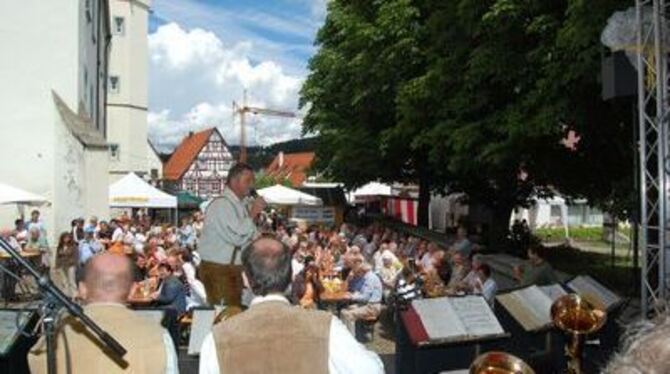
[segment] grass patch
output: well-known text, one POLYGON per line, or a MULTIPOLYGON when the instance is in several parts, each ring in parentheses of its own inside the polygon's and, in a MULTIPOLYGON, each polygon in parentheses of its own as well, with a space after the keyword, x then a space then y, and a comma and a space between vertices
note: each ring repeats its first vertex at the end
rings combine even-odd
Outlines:
MULTIPOLYGON (((569 236, 573 239, 583 241, 602 241, 603 233, 603 229, 600 225, 599 227, 569 227, 569 236)), ((537 228, 532 233, 542 241, 561 241, 565 239, 565 230, 562 228, 537 228)))
POLYGON ((605 286, 622 296, 631 297, 636 297, 640 294, 638 285, 640 274, 640 269, 634 271, 631 260, 622 256, 615 257, 615 262, 613 267, 611 263, 611 258, 609 254, 589 252, 584 251, 568 246, 547 247, 546 252, 547 261, 556 269, 569 274, 576 275, 584 274, 589 275, 600 282, 605 286))

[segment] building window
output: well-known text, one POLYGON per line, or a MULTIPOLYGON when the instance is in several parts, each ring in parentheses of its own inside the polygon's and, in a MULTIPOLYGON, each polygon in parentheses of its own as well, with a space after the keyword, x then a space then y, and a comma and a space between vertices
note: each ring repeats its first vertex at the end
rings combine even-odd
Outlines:
POLYGON ((112 93, 116 94, 120 92, 120 87, 119 76, 109 76, 109 92, 112 93))
POLYGON ((85 3, 85 10, 86 18, 88 23, 91 23, 92 19, 92 13, 91 4, 91 0, 86 0, 85 3))
POLYGON ((92 22, 92 27, 91 36, 92 42, 95 46, 96 42, 96 38, 98 31, 99 33, 97 22, 96 23, 95 18, 97 15, 98 10, 97 5, 97 1, 99 0, 91 0, 92 4, 91 10, 92 22))
POLYGON ((88 114, 90 119, 91 118, 94 122, 97 129, 98 126, 98 122, 96 118, 94 118, 95 111, 94 100, 94 90, 93 86, 90 86, 89 105, 89 110, 88 114))
POLYGON ((110 159, 114 161, 119 161, 120 159, 120 149, 118 144, 110 144, 109 148, 110 154, 110 159))
POLYGON ((212 184, 212 194, 215 195, 220 195, 221 193, 221 183, 218 181, 213 181, 212 184))
POLYGON ((123 36, 125 33, 125 21, 124 17, 121 17, 115 16, 113 20, 113 26, 112 24, 113 34, 119 36, 123 36))
POLYGON ((158 169, 152 168, 150 171, 151 180, 157 180, 158 178, 158 169))

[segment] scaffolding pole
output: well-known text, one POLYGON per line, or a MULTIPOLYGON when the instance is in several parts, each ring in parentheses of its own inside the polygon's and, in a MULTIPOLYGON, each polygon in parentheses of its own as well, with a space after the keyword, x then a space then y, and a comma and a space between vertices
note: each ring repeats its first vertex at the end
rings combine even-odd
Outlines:
POLYGON ((665 34, 668 10, 665 0, 636 0, 637 45, 639 133, 640 213, 641 283, 641 300, 642 316, 649 317, 664 311, 668 293, 668 266, 665 261, 670 258, 668 254, 670 239, 668 235, 670 226, 668 221, 670 204, 669 198, 670 176, 669 142, 668 109, 668 55, 666 49, 665 34))

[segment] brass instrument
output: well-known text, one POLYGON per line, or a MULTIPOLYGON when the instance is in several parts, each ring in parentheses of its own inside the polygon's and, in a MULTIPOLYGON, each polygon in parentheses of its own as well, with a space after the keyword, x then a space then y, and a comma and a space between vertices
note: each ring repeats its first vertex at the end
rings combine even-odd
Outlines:
POLYGON ((557 327, 567 333, 571 336, 571 341, 565 345, 566 354, 569 358, 568 367, 568 372, 577 374, 581 372, 582 347, 581 346, 582 336, 596 332, 603 326, 606 321, 606 313, 605 311, 595 307, 578 294, 570 294, 558 298, 553 304, 551 308, 551 316, 554 323, 557 327))
POLYGON ((470 367, 469 372, 471 374, 535 374, 532 368, 521 359, 513 355, 504 352, 492 351, 480 355, 475 360, 470 367))

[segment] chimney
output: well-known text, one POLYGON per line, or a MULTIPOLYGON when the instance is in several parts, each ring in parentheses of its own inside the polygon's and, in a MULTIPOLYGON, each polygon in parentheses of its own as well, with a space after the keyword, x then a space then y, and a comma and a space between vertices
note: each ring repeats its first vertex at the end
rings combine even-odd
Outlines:
POLYGON ((194 134, 194 132, 193 131, 189 131, 188 136, 189 138, 193 136, 194 134))
POLYGON ((284 155, 283 151, 280 151, 278 155, 279 158, 278 163, 279 168, 283 167, 284 163, 284 155))

